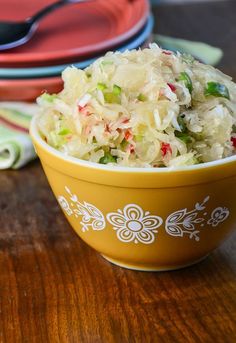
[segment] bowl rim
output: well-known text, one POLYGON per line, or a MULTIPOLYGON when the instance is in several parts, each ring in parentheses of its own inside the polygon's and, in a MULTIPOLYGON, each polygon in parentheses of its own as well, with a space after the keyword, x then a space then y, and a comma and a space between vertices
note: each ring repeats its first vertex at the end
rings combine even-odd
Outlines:
POLYGON ((101 170, 113 172, 127 173, 148 174, 165 174, 179 172, 186 173, 190 171, 196 170, 200 170, 226 165, 233 162, 236 162, 236 154, 232 156, 217 160, 200 164, 192 165, 188 166, 172 167, 154 168, 148 167, 133 167, 117 166, 113 166, 105 165, 94 162, 84 160, 74 157, 65 154, 54 148, 45 142, 41 136, 38 129, 37 124, 37 120, 40 115, 34 115, 31 121, 30 126, 30 134, 33 139, 45 150, 56 157, 77 166, 87 167, 88 168, 101 170))

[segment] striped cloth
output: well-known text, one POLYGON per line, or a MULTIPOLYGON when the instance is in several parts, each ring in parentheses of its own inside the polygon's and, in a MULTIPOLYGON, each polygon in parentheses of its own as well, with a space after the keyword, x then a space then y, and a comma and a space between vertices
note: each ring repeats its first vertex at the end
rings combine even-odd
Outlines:
POLYGON ((8 103, 2 102, 0 105, 0 170, 6 169, 10 168, 17 169, 23 166, 36 157, 36 155, 28 132, 29 128, 30 121, 33 115, 37 110, 37 105, 33 104, 21 103, 8 103))

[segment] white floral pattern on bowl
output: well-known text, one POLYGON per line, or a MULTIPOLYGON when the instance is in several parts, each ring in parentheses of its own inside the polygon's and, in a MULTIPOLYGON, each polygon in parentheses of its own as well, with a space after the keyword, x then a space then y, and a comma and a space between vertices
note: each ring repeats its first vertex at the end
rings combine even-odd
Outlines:
POLYGON ((59 196, 58 199, 58 201, 61 207, 69 216, 73 214, 73 212, 70 207, 68 202, 64 196, 59 196))
MULTIPOLYGON (((197 242, 200 239, 198 235, 200 230, 196 230, 196 224, 203 223, 205 219, 206 218, 200 217, 199 216, 199 212, 204 210, 205 209, 205 205, 208 201, 210 197, 208 195, 203 201, 201 204, 197 203, 196 202, 194 210, 188 211, 187 208, 179 210, 169 215, 166 220, 165 224, 165 228, 167 233, 173 236, 179 236, 183 238, 184 234, 188 234, 190 239, 194 238, 197 242)), ((206 216, 206 211, 205 214, 206 216)))
MULTIPOLYGON (((162 225, 164 221, 162 217, 155 215, 151 215, 149 211, 144 211, 138 204, 127 204, 123 210, 119 209, 115 212, 110 212, 105 216, 98 208, 91 204, 84 201, 79 201, 77 195, 73 194, 68 187, 65 187, 66 192, 69 196, 69 200, 63 195, 59 195, 57 198, 62 209, 70 216, 74 215, 77 218, 82 217, 80 223, 82 227, 82 232, 86 232, 91 228, 95 231, 105 230, 106 226, 106 219, 111 224, 116 233, 117 237, 120 241, 125 243, 132 242, 136 243, 150 244, 155 241, 158 231, 157 229, 162 225)), ((211 197, 207 195, 201 203, 196 203, 193 210, 189 210, 186 208, 175 211, 168 216, 165 221, 165 231, 168 235, 178 237, 188 236, 198 242, 200 239, 199 235, 201 226, 203 228, 206 224, 213 227, 217 226, 228 218, 230 214, 229 208, 223 207, 218 207, 213 210, 209 219, 206 209, 206 204, 211 197)))
POLYGON ((221 207, 217 207, 217 208, 213 210, 211 214, 211 218, 207 221, 207 224, 212 226, 215 227, 219 224, 227 219, 229 215, 229 210, 226 208, 221 207))
POLYGON ((142 208, 135 204, 129 204, 124 207, 123 211, 119 209, 115 212, 107 214, 107 219, 116 231, 118 239, 123 242, 129 242, 134 241, 134 243, 140 242, 145 244, 149 244, 155 241, 155 234, 158 232, 157 229, 163 222, 162 218, 158 216, 150 215, 150 212, 144 212, 142 208))
POLYGON ((58 201, 62 208, 69 216, 73 214, 77 218, 82 215, 82 218, 80 223, 82 227, 82 231, 84 232, 89 230, 89 227, 96 231, 105 229, 106 224, 105 219, 101 211, 93 205, 89 203, 85 202, 80 202, 78 199, 77 195, 73 194, 72 193, 68 187, 65 187, 66 192, 69 194, 71 202, 70 206, 68 202, 63 195, 58 197, 58 201))

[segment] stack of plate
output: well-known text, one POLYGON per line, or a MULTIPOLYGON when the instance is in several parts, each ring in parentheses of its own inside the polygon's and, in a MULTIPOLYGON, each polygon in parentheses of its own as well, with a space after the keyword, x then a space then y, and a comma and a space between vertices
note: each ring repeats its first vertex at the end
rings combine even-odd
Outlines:
MULTIPOLYGON (((50 14, 41 21, 38 29, 33 37, 27 44, 11 50, 0 52, 0 100, 25 100, 29 101, 33 100, 45 90, 51 93, 60 91, 62 87, 61 72, 68 66, 73 65, 79 68, 85 68, 95 59, 109 50, 122 50, 138 48, 146 44, 151 34, 153 26, 153 19, 149 11, 148 0, 95 0, 87 3, 68 5, 50 14)), ((23 20, 55 0, 36 0, 32 1, 21 0, 19 7, 18 0, 2 1, 0 20, 23 20), (13 11, 13 7, 18 9, 13 11)))

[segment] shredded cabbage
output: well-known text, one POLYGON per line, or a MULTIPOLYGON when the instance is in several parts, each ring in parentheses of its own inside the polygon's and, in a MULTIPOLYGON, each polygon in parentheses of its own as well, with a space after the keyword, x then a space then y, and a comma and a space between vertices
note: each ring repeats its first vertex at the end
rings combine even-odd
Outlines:
POLYGON ((41 133, 46 142, 65 154, 86 160, 98 163, 132 167, 169 167, 184 166, 221 159, 236 153, 236 86, 229 77, 212 67, 201 63, 185 56, 161 49, 155 44, 151 44, 149 48, 142 50, 133 50, 122 53, 118 52, 109 52, 84 70, 79 70, 73 67, 69 67, 63 71, 64 89, 60 94, 51 96, 44 94, 36 100, 40 106, 40 114, 38 120, 38 126, 41 133))

